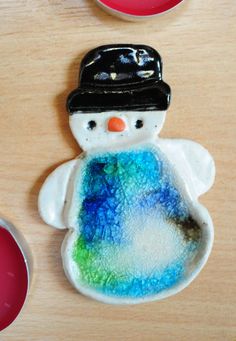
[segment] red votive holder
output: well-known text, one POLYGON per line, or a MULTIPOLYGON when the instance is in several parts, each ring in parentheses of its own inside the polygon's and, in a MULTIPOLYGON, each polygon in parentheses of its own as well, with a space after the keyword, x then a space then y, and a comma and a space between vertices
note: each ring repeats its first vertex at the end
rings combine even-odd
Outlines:
POLYGON ((13 225, 5 220, 0 218, 0 331, 1 331, 10 325, 16 318, 19 314, 25 302, 28 293, 30 281, 30 271, 32 264, 30 251, 22 235, 16 229, 13 225))
POLYGON ((127 20, 134 20, 143 19, 156 16, 164 13, 172 9, 181 3, 184 0, 95 0, 99 5, 107 11, 115 15, 127 20))

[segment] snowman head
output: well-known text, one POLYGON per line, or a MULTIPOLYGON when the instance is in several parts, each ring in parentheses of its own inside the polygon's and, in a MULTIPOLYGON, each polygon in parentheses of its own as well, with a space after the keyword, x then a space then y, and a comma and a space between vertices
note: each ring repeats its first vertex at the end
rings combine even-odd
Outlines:
POLYGON ((153 111, 148 113, 144 111, 134 111, 130 112, 122 111, 110 111, 102 113, 91 113, 87 114, 83 113, 75 113, 70 118, 70 126, 73 134, 79 144, 83 150, 88 150, 96 148, 108 148, 116 146, 126 146, 131 144, 149 140, 153 138, 158 134, 162 127, 165 119, 166 111, 153 111))
POLYGON ((136 143, 153 138, 158 134, 162 127, 165 119, 165 114, 170 102, 170 88, 162 79, 162 64, 160 56, 153 48, 143 45, 129 45, 108 45, 99 47, 89 52, 84 58, 81 64, 80 77, 80 86, 69 95, 67 102, 67 106, 70 116, 70 126, 73 134, 80 145, 85 150, 100 147, 110 148, 114 146, 126 145, 132 143, 136 143))

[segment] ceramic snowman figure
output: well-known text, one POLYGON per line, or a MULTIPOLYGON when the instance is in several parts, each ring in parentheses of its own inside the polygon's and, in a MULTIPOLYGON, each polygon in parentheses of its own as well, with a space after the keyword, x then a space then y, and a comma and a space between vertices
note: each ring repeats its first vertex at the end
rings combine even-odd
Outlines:
POLYGON ((170 88, 162 79, 162 63, 159 54, 151 47, 140 45, 107 45, 92 50, 83 58, 80 74, 80 86, 69 95, 67 105, 70 116, 70 127, 75 138, 84 151, 79 157, 60 166, 47 178, 40 192, 39 199, 39 208, 41 216, 46 223, 58 229, 69 229, 62 246, 62 254, 63 264, 67 277, 77 290, 84 294, 107 303, 137 303, 165 298, 178 292, 188 285, 198 274, 206 262, 212 247, 213 239, 213 225, 208 211, 198 201, 198 197, 210 189, 213 183, 215 173, 214 162, 207 150, 197 143, 186 140, 162 139, 157 136, 163 125, 170 100, 170 88))

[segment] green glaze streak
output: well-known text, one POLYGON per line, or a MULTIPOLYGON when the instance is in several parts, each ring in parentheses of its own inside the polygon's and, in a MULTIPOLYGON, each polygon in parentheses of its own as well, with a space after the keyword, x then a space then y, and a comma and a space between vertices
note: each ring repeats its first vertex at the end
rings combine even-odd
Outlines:
POLYGON ((81 277, 80 280, 84 283, 98 287, 102 287, 105 285, 111 287, 115 286, 120 281, 125 280, 125 276, 121 274, 116 273, 108 271, 101 266, 98 266, 96 261, 98 257, 98 251, 91 248, 86 247, 85 241, 83 237, 79 237, 75 243, 73 249, 73 259, 76 263, 80 270, 81 277))

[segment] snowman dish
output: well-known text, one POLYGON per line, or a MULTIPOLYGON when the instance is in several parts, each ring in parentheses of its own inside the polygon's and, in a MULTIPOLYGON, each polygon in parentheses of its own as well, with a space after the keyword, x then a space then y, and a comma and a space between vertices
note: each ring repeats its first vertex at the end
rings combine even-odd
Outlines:
POLYGON ((39 211, 42 218, 47 224, 59 229, 69 229, 62 246, 62 256, 65 273, 75 288, 83 294, 107 303, 122 304, 130 304, 162 299, 181 291, 197 276, 207 260, 213 244, 213 225, 208 211, 198 201, 198 197, 208 191, 214 182, 215 170, 213 159, 205 148, 192 141, 159 138, 158 134, 163 126, 170 101, 170 88, 162 79, 162 64, 160 56, 153 48, 143 45, 122 45, 101 46, 89 52, 83 59, 80 72, 80 86, 69 95, 66 105, 70 115, 69 122, 73 135, 84 151, 79 157, 60 166, 47 178, 39 194, 39 211))

